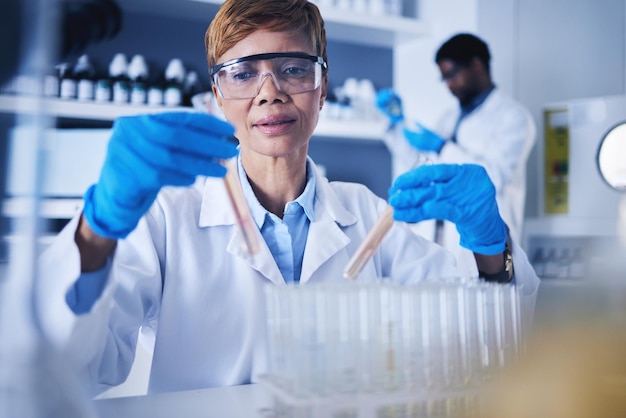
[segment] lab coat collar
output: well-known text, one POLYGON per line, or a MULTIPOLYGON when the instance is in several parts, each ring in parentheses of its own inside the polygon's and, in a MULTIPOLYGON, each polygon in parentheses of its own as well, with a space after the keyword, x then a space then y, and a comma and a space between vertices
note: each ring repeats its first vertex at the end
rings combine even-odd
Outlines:
MULTIPOLYGON (((248 181, 240 159, 238 159, 238 171, 244 194, 250 206, 252 216, 258 228, 262 229, 264 223, 269 215, 269 213, 260 203, 254 194, 252 187, 248 181)), ((314 204, 316 179, 314 165, 312 161, 307 161, 307 181, 304 192, 293 201, 299 204, 303 209, 305 214, 310 221, 314 221, 314 204)))
MULTIPOLYGON (((206 227, 228 225, 235 225, 235 217, 222 179, 212 178, 206 178, 199 219, 199 227, 206 227)), ((321 216, 327 216, 342 227, 354 224, 357 218, 344 208, 334 191, 330 186, 327 179, 321 175, 312 159, 308 157, 308 163, 310 168, 314 171, 315 177, 315 192, 314 215, 310 217, 313 221, 319 220, 321 216)))
MULTIPOLYGON (((316 245, 306 245, 300 282, 306 282, 317 268, 349 243, 349 239, 340 228, 357 223, 357 218, 345 208, 326 178, 321 176, 310 156, 308 162, 315 172, 315 192, 314 215, 309 228, 308 242, 324 243, 316 245)), ((212 178, 206 178, 199 217, 199 227, 231 226, 235 225, 235 217, 222 179, 212 178)), ((257 228, 257 237, 260 243, 259 256, 249 257, 243 249, 241 235, 236 228, 226 249, 231 253, 235 254, 248 261, 251 267, 255 269, 275 283, 285 283, 270 251, 262 237, 260 232, 257 228)))

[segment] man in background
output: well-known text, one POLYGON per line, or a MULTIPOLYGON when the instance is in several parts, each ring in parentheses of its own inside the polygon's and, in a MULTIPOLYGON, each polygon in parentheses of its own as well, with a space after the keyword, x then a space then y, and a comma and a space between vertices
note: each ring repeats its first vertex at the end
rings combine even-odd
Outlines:
MULTIPOLYGON (((474 163, 484 166, 496 189, 498 206, 514 240, 521 242, 526 192, 526 163, 536 138, 535 122, 527 109, 498 89, 491 77, 490 64, 491 55, 487 44, 477 36, 465 32, 453 36, 442 44, 434 57, 442 78, 459 105, 444 112, 435 128, 431 130, 418 123, 410 123, 405 120, 400 96, 391 90, 382 90, 377 97, 379 108, 388 116, 393 127, 385 141, 392 155, 394 176, 406 171, 419 160, 420 155, 433 163, 474 163)), ((455 226, 445 221, 429 221, 416 224, 413 230, 429 239, 435 240, 457 254, 464 250, 458 245, 459 239, 455 226)))

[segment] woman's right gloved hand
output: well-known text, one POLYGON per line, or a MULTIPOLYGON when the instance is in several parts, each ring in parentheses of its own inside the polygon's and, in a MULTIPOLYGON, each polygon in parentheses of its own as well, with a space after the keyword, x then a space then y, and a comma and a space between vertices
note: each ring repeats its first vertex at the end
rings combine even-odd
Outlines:
POLYGON ((204 113, 182 112, 168 112, 119 118, 114 123, 99 181, 85 192, 83 213, 90 227, 99 235, 113 239, 125 238, 134 228, 153 202, 162 186, 187 186, 193 183, 197 175, 223 177, 227 170, 219 161, 234 157, 238 151, 236 145, 226 139, 234 134, 234 128, 228 123, 204 113))

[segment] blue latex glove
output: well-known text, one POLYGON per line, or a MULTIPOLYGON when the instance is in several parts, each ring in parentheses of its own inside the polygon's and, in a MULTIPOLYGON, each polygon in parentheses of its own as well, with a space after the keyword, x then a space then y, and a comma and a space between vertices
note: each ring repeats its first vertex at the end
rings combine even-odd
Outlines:
POLYGON ((389 119, 391 126, 393 126, 404 119, 401 97, 391 89, 383 89, 377 93, 376 102, 376 106, 389 119))
POLYGON ((426 128, 419 123, 415 123, 414 127, 411 128, 405 127, 403 131, 405 137, 410 144, 417 149, 424 152, 434 152, 439 153, 445 143, 444 139, 434 132, 426 128))
POLYGON ((495 196, 495 188, 483 166, 471 164, 458 165, 448 164, 436 164, 434 165, 422 165, 396 178, 390 190, 389 204, 394 207, 394 219, 412 223, 430 219, 443 219, 455 223, 460 236, 460 245, 476 253, 488 255, 494 255, 504 252, 507 233, 507 228, 499 213, 495 196))
POLYGON ((231 158, 237 154, 237 146, 226 139, 235 133, 231 125, 208 114, 187 112, 169 112, 164 113, 118 118, 114 124, 105 159, 98 182, 87 190, 83 212, 90 226, 98 235, 114 239, 124 238, 135 228, 139 220, 149 208, 163 185, 188 186, 194 182, 196 175, 223 177, 227 170, 218 160, 231 158))

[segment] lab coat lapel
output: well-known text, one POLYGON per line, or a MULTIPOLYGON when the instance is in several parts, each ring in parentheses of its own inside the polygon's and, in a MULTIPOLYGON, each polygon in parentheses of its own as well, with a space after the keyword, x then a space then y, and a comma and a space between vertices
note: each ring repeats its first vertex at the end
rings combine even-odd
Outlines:
POLYGON ((305 284, 317 269, 337 253, 348 245, 350 239, 341 228, 355 223, 357 219, 353 214, 347 211, 330 186, 327 179, 316 173, 315 218, 310 224, 301 273, 300 282, 305 284), (314 243, 316 245, 308 245, 314 243))
POLYGON ((269 280, 277 284, 284 284, 285 282, 276 263, 259 230, 255 229, 256 237, 259 243, 259 251, 251 257, 245 249, 242 235, 235 224, 235 218, 223 181, 207 177, 200 211, 199 222, 199 227, 233 226, 231 237, 227 247, 228 252, 237 256, 269 280))
POLYGON ((300 281, 302 283, 306 283, 317 269, 339 251, 347 246, 350 240, 343 232, 332 218, 326 217, 323 219, 311 223, 308 234, 308 242, 314 242, 318 244, 314 245, 306 245, 300 281))

